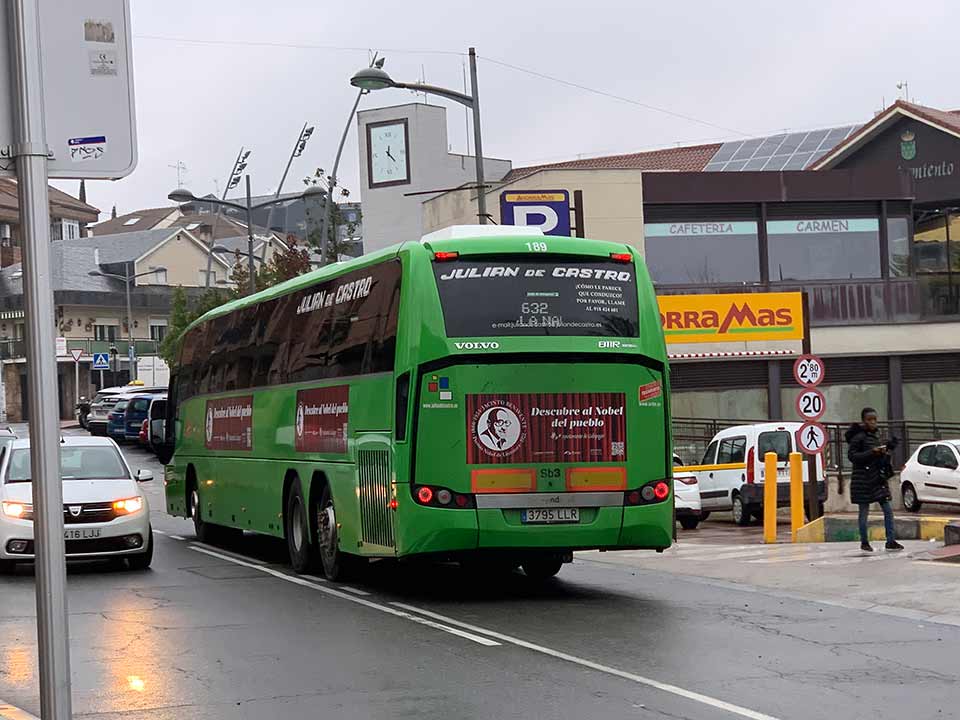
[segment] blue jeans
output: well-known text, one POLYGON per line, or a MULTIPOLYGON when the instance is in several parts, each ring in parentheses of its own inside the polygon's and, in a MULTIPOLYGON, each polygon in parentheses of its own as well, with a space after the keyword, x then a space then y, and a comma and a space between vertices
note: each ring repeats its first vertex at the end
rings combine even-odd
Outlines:
MULTIPOLYGON (((891 505, 888 500, 881 500, 879 503, 883 512, 886 537, 886 541, 890 543, 896 540, 895 534, 893 513, 891 505)), ((859 529, 861 542, 865 543, 869 542, 867 521, 871 503, 859 503, 859 529)))

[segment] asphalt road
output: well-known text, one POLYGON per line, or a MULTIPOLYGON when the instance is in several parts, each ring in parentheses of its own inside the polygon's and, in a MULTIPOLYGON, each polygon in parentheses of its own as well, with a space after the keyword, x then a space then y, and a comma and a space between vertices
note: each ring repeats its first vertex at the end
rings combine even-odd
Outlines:
MULTIPOLYGON (((69 573, 74 712, 85 719, 356 718, 739 718, 949 718, 960 714, 960 628, 776 597, 761 590, 719 587, 655 570, 581 559, 565 567, 556 581, 538 587, 519 574, 495 583, 471 578, 453 566, 400 567, 380 562, 348 586, 294 576, 286 565, 283 543, 248 535, 234 547, 215 548, 195 543, 190 523, 164 515, 160 466, 141 450, 126 449, 132 466, 153 468, 158 480, 148 487, 158 534, 154 567, 139 573, 96 565, 76 566, 69 573)), ((29 572, 0 579, 0 699, 38 715, 33 581, 29 572)))

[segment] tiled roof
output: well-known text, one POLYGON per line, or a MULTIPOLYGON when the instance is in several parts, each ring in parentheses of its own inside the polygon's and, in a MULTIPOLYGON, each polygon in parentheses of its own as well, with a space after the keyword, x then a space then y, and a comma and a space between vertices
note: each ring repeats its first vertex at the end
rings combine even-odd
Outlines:
POLYGON ((169 206, 158 208, 149 208, 125 214, 94 225, 90 229, 94 235, 109 235, 119 233, 127 233, 152 229, 165 218, 178 209, 169 206))
POLYGON ((645 171, 702 171, 708 162, 720 147, 720 143, 670 148, 627 154, 578 159, 556 163, 517 168, 512 169, 502 180, 509 182, 542 170, 569 169, 637 169, 645 171))
MULTIPOLYGON (((87 223, 96 222, 99 215, 98 209, 54 187, 48 186, 48 193, 51 216, 56 217, 63 217, 87 223)), ((0 178, 0 214, 17 216, 19 206, 17 181, 12 178, 0 178)))

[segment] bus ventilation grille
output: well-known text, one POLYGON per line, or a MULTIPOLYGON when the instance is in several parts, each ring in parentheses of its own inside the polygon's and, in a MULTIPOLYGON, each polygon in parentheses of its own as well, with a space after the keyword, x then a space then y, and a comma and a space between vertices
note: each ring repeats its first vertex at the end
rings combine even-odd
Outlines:
POLYGON ((394 537, 392 512, 389 508, 391 475, 390 450, 359 450, 358 455, 358 467, 360 486, 360 499, 363 542, 394 548, 394 537))

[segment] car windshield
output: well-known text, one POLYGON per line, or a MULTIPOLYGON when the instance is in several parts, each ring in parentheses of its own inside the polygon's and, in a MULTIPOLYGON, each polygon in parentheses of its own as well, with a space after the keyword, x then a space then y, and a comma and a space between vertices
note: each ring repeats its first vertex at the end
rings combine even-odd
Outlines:
POLYGON ((114 405, 113 409, 115 412, 119 412, 125 410, 128 404, 128 400, 120 400, 114 405))
POLYGON ((792 449, 789 432, 784 431, 776 431, 772 432, 764 432, 759 435, 757 452, 758 458, 762 461, 767 453, 772 452, 776 453, 778 462, 787 462, 792 449))
MULTIPOLYGON (((94 446, 61 446, 61 480, 128 479, 129 474, 117 450, 110 445, 98 445, 94 446)), ((31 482, 31 465, 29 448, 18 448, 12 451, 6 474, 6 483, 31 482)))

